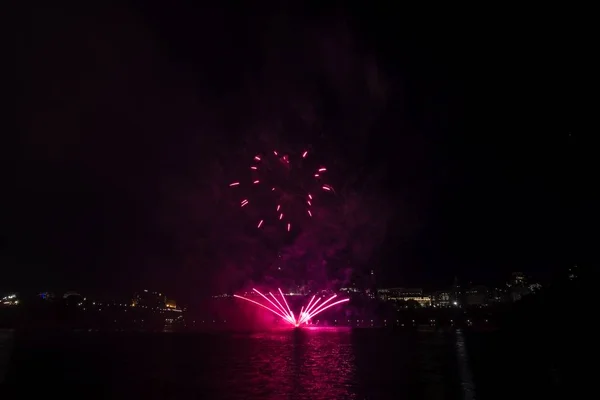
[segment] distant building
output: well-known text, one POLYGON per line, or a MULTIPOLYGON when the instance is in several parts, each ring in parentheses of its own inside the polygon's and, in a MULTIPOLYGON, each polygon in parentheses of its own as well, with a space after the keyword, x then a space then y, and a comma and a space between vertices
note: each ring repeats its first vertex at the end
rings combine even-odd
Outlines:
POLYGON ((465 291, 464 300, 464 304, 467 306, 485 306, 488 304, 489 296, 489 289, 485 286, 481 285, 477 285, 472 287, 465 291))
POLYGON ((4 296, 0 300, 0 305, 5 306, 16 306, 19 304, 19 300, 17 294, 12 294, 4 296))
POLYGON ((491 304, 496 304, 503 303, 508 301, 508 294, 506 289, 496 288, 490 290, 488 302, 491 304))
POLYGON ((451 292, 451 305, 454 306, 460 306, 462 303, 462 289, 460 285, 457 277, 455 277, 454 280, 451 292))
POLYGON ((143 291, 135 294, 132 300, 132 306, 136 307, 151 308, 166 308, 166 304, 167 300, 165 294, 158 292, 151 292, 147 290, 143 291))
POLYGON ((398 302, 401 301, 405 302, 409 301, 413 301, 417 302, 420 306, 429 306, 432 304, 432 300, 431 296, 424 296, 422 288, 388 288, 386 289, 378 289, 377 294, 378 298, 384 301, 394 301, 398 302))
POLYGON ((542 289, 542 285, 538 283, 532 283, 528 285, 528 288, 532 293, 537 292, 542 289))
POLYGON ((511 279, 507 284, 507 286, 512 287, 518 286, 519 287, 525 287, 526 285, 526 280, 525 275, 521 272, 513 272, 512 275, 511 279))
POLYGON ((514 286, 510 288, 509 292, 509 296, 510 300, 514 302, 519 300, 524 296, 532 292, 527 287, 515 286, 514 286))
POLYGON ((445 308, 446 307, 450 307, 452 304, 452 297, 451 292, 447 291, 439 291, 441 292, 437 292, 432 295, 432 302, 434 306, 439 307, 445 308))
POLYGON ((527 286, 527 282, 525 276, 522 272, 512 272, 511 279, 507 282, 508 292, 508 296, 510 300, 514 302, 520 300, 524 296, 532 292, 530 290, 527 286))
POLYGON ((422 288, 403 288, 399 291, 400 296, 409 297, 416 297, 423 296, 423 292, 422 288))
POLYGON ((399 300, 403 299, 407 297, 419 297, 423 295, 423 290, 420 288, 385 288, 377 290, 378 297, 383 300, 399 300))
POLYGON ((377 292, 377 298, 381 300, 386 301, 388 300, 391 294, 390 291, 390 289, 378 289, 377 292))
POLYGON ((429 307, 432 305, 432 301, 431 296, 409 296, 402 298, 401 301, 408 302, 415 302, 419 304, 420 306, 425 307, 429 307))
POLYGON ((171 299, 168 299, 165 304, 166 308, 172 309, 176 309, 177 308, 176 301, 171 299))
POLYGON ((366 278, 365 278, 363 282, 364 286, 365 287, 364 292, 368 298, 375 299, 377 295, 377 287, 376 276, 374 270, 371 269, 366 278))
POLYGON ((338 291, 350 294, 354 293, 355 294, 359 293, 361 292, 359 288, 357 288, 355 284, 350 285, 352 286, 347 287, 343 287, 338 291))

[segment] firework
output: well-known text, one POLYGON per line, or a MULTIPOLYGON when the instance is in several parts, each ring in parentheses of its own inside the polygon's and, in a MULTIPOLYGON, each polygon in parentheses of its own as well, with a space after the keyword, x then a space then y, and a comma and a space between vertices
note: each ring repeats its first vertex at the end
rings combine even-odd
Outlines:
POLYGON ((281 303, 278 299, 277 296, 270 292, 268 294, 273 300, 256 289, 252 289, 268 303, 263 303, 238 295, 234 295, 234 297, 250 302, 270 311, 294 327, 298 327, 306 323, 317 315, 329 308, 342 303, 350 301, 348 298, 329 303, 338 296, 333 295, 319 305, 318 304, 322 297, 317 298, 314 294, 306 307, 302 306, 299 314, 295 316, 288 304, 282 291, 278 289, 279 294, 283 300, 281 303))
POLYGON ((305 150, 295 156, 274 151, 264 154, 258 154, 253 157, 249 168, 250 176, 246 179, 229 183, 229 187, 239 196, 239 207, 245 207, 256 218, 255 225, 258 230, 272 224, 278 225, 287 232, 292 232, 303 220, 313 218, 316 214, 314 207, 317 193, 334 194, 335 190, 330 184, 325 183, 327 176, 327 168, 313 160, 309 151, 305 150))

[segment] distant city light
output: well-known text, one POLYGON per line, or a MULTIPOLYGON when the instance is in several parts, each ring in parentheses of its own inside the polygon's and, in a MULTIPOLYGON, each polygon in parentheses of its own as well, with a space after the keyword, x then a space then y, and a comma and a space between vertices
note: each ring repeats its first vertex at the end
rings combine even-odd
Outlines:
POLYGON ((15 306, 19 304, 19 301, 16 294, 12 294, 6 296, 1 299, 0 300, 1 304, 7 306, 15 306))

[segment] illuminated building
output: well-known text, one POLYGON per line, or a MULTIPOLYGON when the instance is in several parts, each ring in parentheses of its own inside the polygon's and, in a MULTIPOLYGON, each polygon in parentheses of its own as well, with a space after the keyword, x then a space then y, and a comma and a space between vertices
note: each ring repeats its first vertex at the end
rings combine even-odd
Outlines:
POLYGON ((377 292, 377 297, 381 300, 386 301, 390 295, 390 290, 392 289, 378 289, 377 292))
POLYGON ((166 308, 172 309, 176 309, 177 308, 176 303, 176 301, 171 299, 168 299, 165 304, 166 308))
POLYGON ((427 296, 423 295, 423 290, 420 288, 389 288, 385 289, 379 289, 377 292, 378 296, 381 300, 388 301, 405 301, 403 302, 413 301, 424 307, 431 306, 432 304, 432 300, 431 296, 427 296))
POLYGON ((462 291, 457 277, 455 277, 452 289, 451 296, 451 301, 453 306, 460 306, 462 303, 462 291))
POLYGON ((452 297, 450 292, 446 291, 436 292, 432 297, 432 302, 434 306, 439 307, 449 307, 453 304, 451 299, 452 297))
POLYGON ((340 292, 349 293, 360 293, 360 290, 354 285, 350 287, 346 287, 340 288, 340 292))
POLYGON ((149 308, 158 308, 162 309, 166 307, 167 300, 165 294, 158 292, 151 292, 146 289, 141 292, 135 294, 132 300, 132 306, 136 307, 149 308))
POLYGON ((491 290, 490 289, 489 295, 488 302, 497 304, 500 303, 507 301, 507 293, 506 289, 499 288, 495 288, 491 290))
POLYGON ((402 300, 406 302, 411 301, 417 302, 420 306, 424 307, 428 307, 432 305, 432 300, 430 296, 407 296, 402 298, 402 300))
POLYGON ((526 282, 525 275, 521 272, 513 272, 511 279, 508 283, 507 281, 507 286, 509 289, 509 297, 513 302, 520 300, 524 296, 530 293, 529 289, 526 282))
POLYGON ((537 292, 542 289, 542 285, 538 283, 533 283, 529 285, 528 288, 531 292, 537 292))
POLYGON ((1 299, 0 300, 0 305, 7 306, 15 306, 19 304, 19 300, 16 294, 12 294, 5 296, 1 299))
POLYGON ((384 289, 380 289, 377 291, 378 295, 382 300, 392 300, 390 301, 399 300, 403 300, 408 297, 421 297, 423 294, 423 290, 420 288, 388 288, 384 289))
POLYGON ((522 287, 526 286, 526 280, 525 275, 521 272, 513 272, 512 275, 512 279, 506 284, 510 287, 512 287, 517 286, 522 287))

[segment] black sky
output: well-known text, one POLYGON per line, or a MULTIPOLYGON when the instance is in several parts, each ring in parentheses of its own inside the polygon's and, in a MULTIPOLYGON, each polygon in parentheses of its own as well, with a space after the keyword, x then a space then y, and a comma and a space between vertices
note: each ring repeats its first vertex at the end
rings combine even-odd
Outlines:
POLYGON ((0 289, 72 288, 115 292, 151 285, 187 295, 211 289, 207 277, 219 273, 213 259, 204 258, 203 238, 206 234, 215 189, 235 164, 233 153, 274 131, 286 141, 312 144, 355 175, 382 172, 379 190, 395 209, 383 247, 372 258, 379 277, 392 285, 432 287, 449 284, 454 276, 487 283, 517 269, 539 274, 574 261, 573 219, 567 190, 574 187, 573 147, 577 137, 573 103, 567 100, 575 93, 564 61, 576 55, 563 35, 530 19, 510 17, 510 23, 459 20, 401 10, 291 7, 252 9, 196 9, 177 1, 168 4, 91 9, 25 8, 16 11, 12 26, 16 47, 16 128, 2 151, 6 177, 3 184, 0 289))

